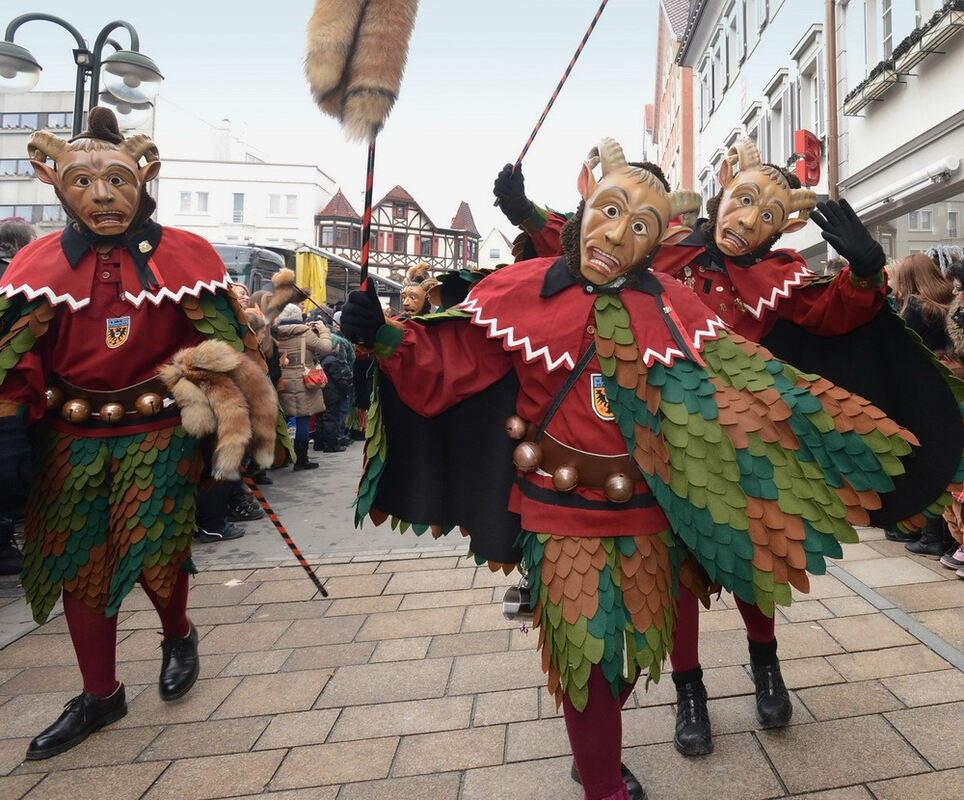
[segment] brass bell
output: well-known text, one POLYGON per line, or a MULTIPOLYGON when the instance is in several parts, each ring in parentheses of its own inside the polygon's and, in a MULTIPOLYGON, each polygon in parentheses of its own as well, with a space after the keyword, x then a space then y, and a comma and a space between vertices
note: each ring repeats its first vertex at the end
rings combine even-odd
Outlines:
POLYGON ((158 393, 145 393, 137 398, 135 402, 135 407, 138 413, 146 417, 151 417, 160 413, 163 409, 163 399, 158 393))
POLYGON ((615 503, 624 503, 629 501, 634 495, 634 481, 624 473, 615 473, 607 478, 604 485, 604 491, 608 499, 615 503))
POLYGON ((61 416, 66 421, 76 423, 81 423, 85 422, 89 419, 91 412, 91 407, 89 403, 82 399, 75 399, 64 404, 61 409, 61 416))
POLYGON ((513 461, 516 467, 523 472, 531 472, 538 468, 542 461, 542 455, 541 448, 536 443, 529 441, 518 444, 513 453, 513 461))
POLYGON ((62 390, 56 387, 49 387, 45 389, 46 403, 47 410, 58 408, 63 404, 64 394, 62 390))
POLYGON ((562 492, 567 492, 572 490, 578 485, 578 472, 574 466, 567 464, 558 468, 553 472, 552 479, 553 485, 556 490, 562 492))
POLYGON ((101 408, 99 414, 100 420, 106 422, 114 424, 123 420, 125 415, 125 410, 123 405, 115 402, 107 402, 101 408))
POLYGON ((512 415, 506 419, 505 426, 505 431, 509 438, 517 440, 521 440, 525 436, 527 428, 527 422, 517 415, 512 415))

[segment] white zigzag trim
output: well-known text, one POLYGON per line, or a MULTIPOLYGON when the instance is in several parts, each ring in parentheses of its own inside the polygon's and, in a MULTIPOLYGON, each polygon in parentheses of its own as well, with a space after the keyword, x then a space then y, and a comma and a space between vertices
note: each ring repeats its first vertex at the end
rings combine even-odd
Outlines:
POLYGON ((75 311, 89 304, 90 297, 78 301, 68 293, 57 295, 48 287, 33 288, 26 284, 16 287, 8 286, 0 289, 0 296, 11 298, 22 293, 31 301, 43 295, 53 305, 58 305, 65 302, 70 306, 71 310, 75 311))
POLYGON ((809 269, 803 268, 783 283, 783 287, 774 286, 769 299, 761 297, 755 309, 747 306, 747 310, 757 319, 760 319, 764 307, 774 310, 779 296, 785 298, 789 296, 791 288, 798 286, 802 283, 804 279, 814 274, 809 269))
POLYGON ((148 299, 157 307, 166 297, 178 303, 186 294, 196 298, 204 288, 212 292, 217 288, 227 289, 229 279, 226 273, 223 280, 213 280, 209 282, 199 281, 192 287, 183 287, 175 293, 163 286, 156 294, 144 290, 137 295, 125 292, 123 296, 136 307, 140 307, 144 300, 148 299))
POLYGON ((565 364, 571 371, 576 366, 568 351, 554 361, 547 345, 534 350, 529 337, 516 338, 512 326, 499 330, 496 318, 486 319, 482 318, 482 309, 475 298, 470 297, 456 307, 472 314, 475 324, 488 328, 490 338, 504 338, 507 345, 512 349, 524 348, 524 359, 527 363, 542 358, 550 372, 565 364))
MULTIPOLYGON (((717 316, 716 318, 707 320, 707 328, 698 330, 693 335, 692 345, 697 352, 701 352, 704 340, 717 338, 718 332, 726 327, 724 322, 717 316)), ((657 351, 648 348, 642 355, 643 362, 649 368, 656 360, 667 366, 671 366, 676 357, 687 357, 678 349, 670 346, 662 354, 657 351)))

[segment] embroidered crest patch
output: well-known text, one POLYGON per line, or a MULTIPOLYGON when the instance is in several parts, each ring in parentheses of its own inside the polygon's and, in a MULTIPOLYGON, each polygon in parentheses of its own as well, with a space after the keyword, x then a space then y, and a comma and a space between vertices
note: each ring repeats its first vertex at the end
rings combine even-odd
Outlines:
POLYGON ((122 316, 124 317, 110 318, 106 319, 106 341, 107 347, 111 349, 118 348, 126 342, 129 336, 130 330, 130 316, 122 316))
POLYGON ((614 415, 611 410, 609 401, 604 388, 603 377, 600 373, 593 373, 590 375, 591 397, 592 407, 596 415, 601 419, 609 421, 614 419, 614 415))

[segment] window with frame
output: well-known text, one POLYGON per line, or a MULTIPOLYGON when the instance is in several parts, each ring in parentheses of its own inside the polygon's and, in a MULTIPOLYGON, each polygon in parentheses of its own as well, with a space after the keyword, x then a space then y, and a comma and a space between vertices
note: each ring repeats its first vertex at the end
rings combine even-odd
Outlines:
POLYGON ((393 235, 392 252, 398 254, 405 254, 407 251, 407 234, 399 233, 394 233, 393 235))
POLYGON ((244 193, 233 193, 232 198, 232 223, 242 223, 244 220, 244 193))
POLYGON ((268 213, 271 215, 281 215, 281 194, 269 194, 268 199, 268 213))
POLYGON ((47 115, 47 126, 51 128, 72 128, 73 112, 49 112, 47 115))
POLYGON ((35 173, 29 159, 0 159, 0 176, 20 176, 18 177, 31 176, 35 173))
POLYGON ((208 213, 208 206, 209 192, 198 192, 196 195, 196 211, 199 213, 208 213))
POLYGON ((297 216, 297 195, 291 194, 285 194, 285 214, 289 216, 297 216))
POLYGON ((189 213, 191 210, 191 192, 179 192, 179 209, 180 213, 189 213))
POLYGON ((433 241, 432 236, 419 236, 419 256, 427 257, 432 255, 433 241))
POLYGON ((955 211, 948 211, 947 216, 947 234, 948 238, 955 239, 959 237, 959 212, 955 211))
POLYGON ((492 247, 489 251, 489 259, 497 259, 501 258, 501 250, 496 247, 492 247))
POLYGON ((769 20, 769 4, 768 0, 756 0, 756 23, 758 30, 762 30, 767 24, 769 20))
POLYGON ((881 0, 881 26, 883 59, 890 59, 893 53, 893 17, 892 0, 881 0))
POLYGON ((705 61, 701 67, 700 74, 700 95, 701 99, 700 108, 700 123, 701 129, 707 124, 712 112, 712 98, 711 79, 712 69, 709 61, 705 61))
POLYGON ((932 232, 932 209, 920 209, 918 210, 909 212, 908 217, 908 230, 916 232, 932 232))
POLYGON ((67 217, 63 206, 59 204, 42 205, 41 217, 41 221, 46 222, 66 222, 67 217))
POLYGON ((396 219, 405 219, 407 216, 407 204, 403 202, 397 202, 393 202, 392 210, 393 218, 396 219))
POLYGON ((331 247, 334 243, 334 227, 330 225, 325 225, 321 227, 321 237, 320 242, 322 247, 331 247))
POLYGON ((792 149, 792 119, 790 95, 790 87, 787 77, 787 69, 780 69, 764 90, 768 106, 764 128, 764 138, 766 143, 767 161, 774 164, 784 165, 792 149), (788 150, 787 142, 791 143, 788 150))

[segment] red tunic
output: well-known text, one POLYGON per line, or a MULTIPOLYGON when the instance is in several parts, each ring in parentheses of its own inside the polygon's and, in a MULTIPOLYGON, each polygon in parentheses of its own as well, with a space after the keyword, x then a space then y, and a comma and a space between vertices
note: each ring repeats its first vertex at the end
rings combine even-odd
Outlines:
MULTIPOLYGON (((479 282, 459 308, 471 314, 471 325, 403 323, 401 343, 379 365, 391 378, 402 401, 421 415, 432 416, 473 395, 514 369, 521 383, 515 412, 527 421, 539 424, 559 389, 595 336, 594 295, 567 275, 564 259, 540 258, 505 267, 479 282)), ((549 474, 538 471, 524 474, 524 487, 514 486, 509 508, 520 515, 524 529, 566 536, 609 536, 651 534, 668 528, 668 521, 641 478, 636 482, 634 499, 622 506, 607 501, 602 490, 579 488, 565 494, 555 491, 549 474)), ((692 293, 667 277, 650 275, 647 291, 624 289, 619 296, 630 316, 634 337, 648 367, 657 362, 670 365, 684 354, 661 319, 660 308, 673 308, 690 350, 699 352, 705 340, 716 337, 723 323, 708 312, 692 293)), ((626 444, 606 403, 599 404, 600 366, 595 355, 550 421, 545 433, 571 448, 602 456, 626 455, 626 444)))
MULTIPOLYGON (((119 245, 106 254, 98 254, 73 232, 49 234, 21 249, 0 281, 0 296, 44 297, 57 311, 46 334, 40 337, 32 349, 24 354, 0 386, 0 399, 24 405, 28 422, 35 422, 45 414, 45 390, 50 374, 57 375, 75 385, 93 390, 110 391, 134 385, 156 376, 157 368, 179 349, 197 344, 205 338, 178 305, 184 295, 197 296, 203 291, 226 290, 228 280, 222 260, 206 240, 185 231, 153 225, 143 241, 141 262, 146 265, 160 286, 149 291, 142 287, 133 256, 127 248, 119 245)), ((177 419, 159 420, 133 428, 126 426, 111 434, 73 426, 51 417, 55 424, 89 436, 127 434, 176 423, 177 419)))

